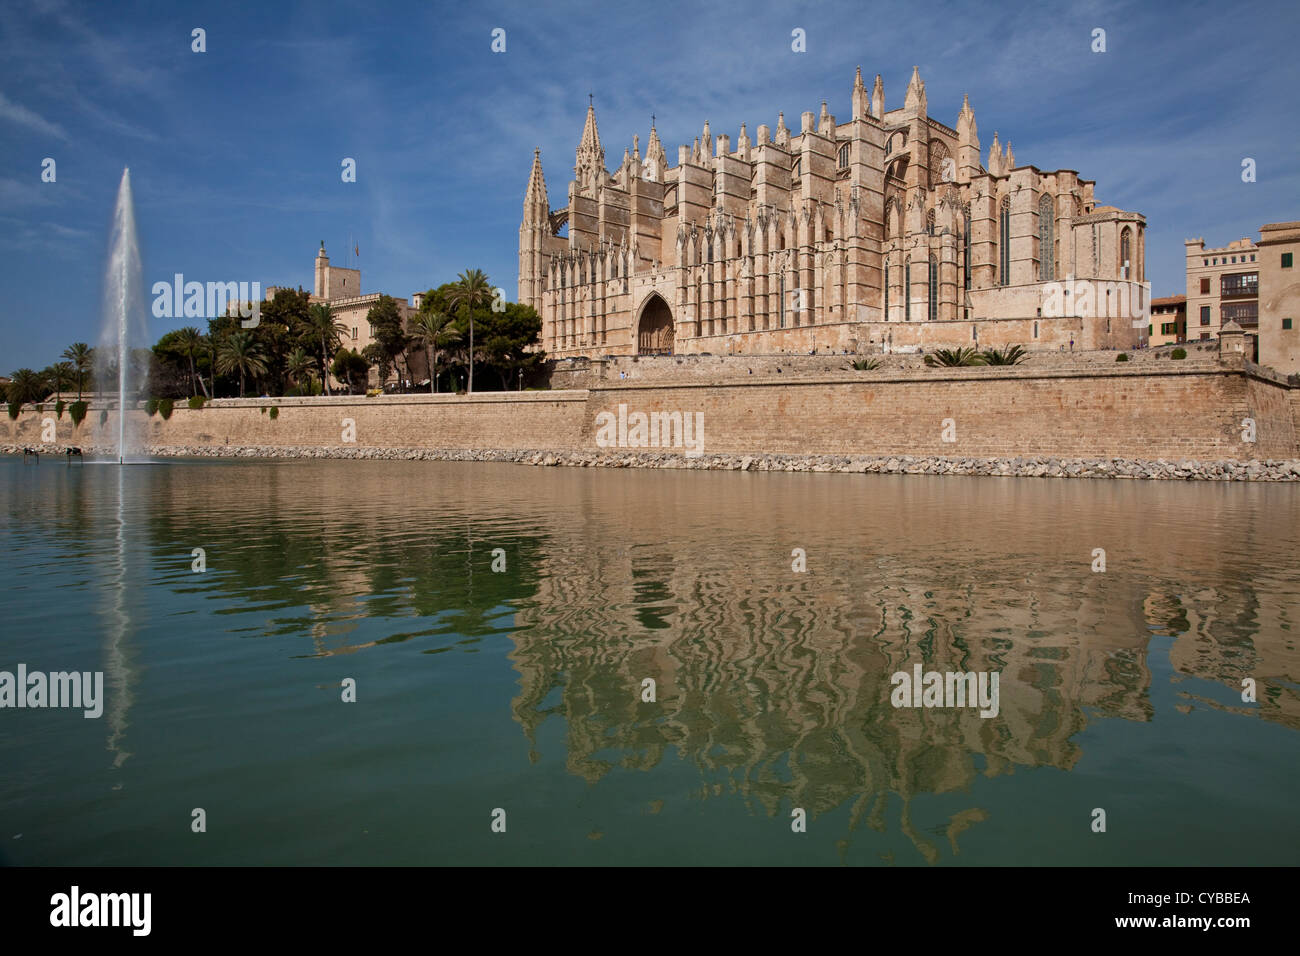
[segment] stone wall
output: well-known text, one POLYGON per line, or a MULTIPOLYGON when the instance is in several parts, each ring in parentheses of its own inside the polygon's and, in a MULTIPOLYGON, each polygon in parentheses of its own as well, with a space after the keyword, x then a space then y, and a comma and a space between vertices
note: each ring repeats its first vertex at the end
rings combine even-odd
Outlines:
MULTIPOLYGON (((167 421, 138 412, 147 444, 158 446, 202 448, 217 454, 226 446, 471 450, 636 451, 634 444, 599 441, 597 416, 604 412, 626 422, 633 413, 679 413, 703 424, 703 454, 906 455, 989 457, 1051 456, 1091 458, 1242 460, 1300 458, 1300 391, 1262 373, 1203 362, 1153 362, 1052 370, 1027 367, 818 372, 717 381, 662 383, 610 380, 588 390, 320 399, 220 400, 198 411, 178 406, 167 421), (1243 418, 1255 419, 1258 442, 1243 442, 1243 418), (943 440, 947 418, 955 441, 943 440), (348 441, 348 420, 355 426, 355 441, 348 441)), ((11 445, 41 445, 42 418, 54 418, 51 405, 42 414, 25 408, 16 421, 3 420, 0 442, 11 445)), ((66 413, 57 424, 54 444, 94 445, 100 411, 93 408, 80 428, 73 429, 66 413)), ((114 410, 108 410, 107 430, 115 429, 114 410)))

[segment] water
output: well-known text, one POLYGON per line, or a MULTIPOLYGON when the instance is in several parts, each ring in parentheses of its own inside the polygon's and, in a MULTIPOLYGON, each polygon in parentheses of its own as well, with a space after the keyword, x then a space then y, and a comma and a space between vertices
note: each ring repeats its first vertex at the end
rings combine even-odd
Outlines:
POLYGON ((1300 495, 1288 485, 544 469, 481 463, 327 462, 182 462, 151 470, 0 461, 0 577, 6 589, 0 668, 104 670, 109 703, 98 721, 67 710, 0 710, 0 859, 19 864, 894 864, 1297 864, 1300 831, 1293 805, 1300 759, 1300 597, 1293 549, 1300 495), (1001 671, 1000 715, 891 707, 890 674, 919 662, 928 668, 1001 671), (1241 678, 1256 679, 1260 704, 1241 703, 1241 678), (807 810, 807 833, 791 833, 792 809, 807 810), (807 573, 792 573, 792 549, 806 549, 807 573), (193 809, 206 811, 207 833, 190 832, 193 809), (1091 832, 1094 808, 1107 811, 1107 833, 1091 832), (657 681, 657 702, 640 701, 643 679, 657 681), (494 809, 506 810, 507 833, 491 832, 494 809), (356 680, 356 703, 341 701, 344 678, 356 680), (1106 572, 1092 572, 1093 549, 1106 549, 1106 572), (206 572, 192 572, 193 548, 205 549, 206 572), (506 571, 493 573, 494 548, 505 550, 506 571))
POLYGON ((98 382, 117 381, 117 409, 115 434, 98 436, 98 443, 115 447, 114 461, 125 463, 139 448, 140 442, 124 410, 138 399, 147 379, 148 361, 133 360, 132 350, 148 349, 149 345, 142 293, 140 257, 129 168, 123 170, 114 209, 108 260, 105 271, 104 314, 99 345, 96 351, 96 376, 98 382))

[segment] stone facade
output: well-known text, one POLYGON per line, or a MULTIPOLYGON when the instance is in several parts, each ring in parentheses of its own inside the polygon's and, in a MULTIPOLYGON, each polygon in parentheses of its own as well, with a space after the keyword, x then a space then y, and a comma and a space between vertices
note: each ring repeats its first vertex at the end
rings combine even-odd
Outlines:
POLYGON ((1185 240, 1186 268, 1186 296, 1187 338, 1191 340, 1216 338, 1225 322, 1234 321, 1245 330, 1255 332, 1258 322, 1258 248, 1248 237, 1236 240, 1223 247, 1205 249, 1204 239, 1185 240))
POLYGON ((1284 374, 1300 374, 1300 264, 1300 222, 1286 222, 1261 226, 1259 246, 1259 348, 1260 362, 1284 374))
POLYGON ((607 170, 594 112, 589 106, 563 208, 551 209, 539 152, 535 153, 525 197, 519 244, 519 299, 543 316, 542 345, 550 355, 836 351, 887 352, 903 347, 1021 344, 1031 348, 1135 346, 1142 335, 1115 307, 1120 299, 1146 307, 1143 216, 1096 203, 1093 183, 1071 170, 1048 172, 1017 163, 1010 145, 995 135, 984 164, 974 114, 967 100, 951 128, 929 116, 924 84, 915 68, 901 107, 886 111, 881 77, 869 93, 859 72, 852 87, 851 121, 840 125, 823 102, 820 113, 804 112, 795 133, 780 114, 775 130, 760 124, 753 139, 743 124, 736 141, 705 126, 693 144, 680 146, 671 166, 653 123, 643 157, 638 136, 612 176, 607 170), (1097 308, 1064 310, 1067 320, 1041 323, 1049 285, 1069 279, 1107 284, 1107 296, 1097 308))

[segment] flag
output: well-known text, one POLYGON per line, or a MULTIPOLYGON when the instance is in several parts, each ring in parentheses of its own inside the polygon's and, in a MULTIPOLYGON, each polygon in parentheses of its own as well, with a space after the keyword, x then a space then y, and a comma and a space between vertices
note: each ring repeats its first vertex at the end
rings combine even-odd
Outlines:
POLYGON ((359 258, 359 246, 354 246, 354 251, 355 255, 359 258))

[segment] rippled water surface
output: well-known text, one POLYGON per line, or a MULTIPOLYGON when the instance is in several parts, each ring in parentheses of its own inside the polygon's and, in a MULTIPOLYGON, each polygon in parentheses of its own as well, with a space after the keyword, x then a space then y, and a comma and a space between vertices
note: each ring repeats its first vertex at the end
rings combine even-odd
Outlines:
POLYGON ((1294 810, 1300 753, 1299 488, 1289 485, 551 469, 484 463, 329 462, 182 462, 123 468, 0 460, 0 670, 103 670, 107 702, 99 720, 72 710, 0 709, 0 861, 27 864, 789 863, 895 865, 1300 863, 1300 818, 1294 810), (890 675, 923 669, 1000 672, 1000 713, 985 720, 969 709, 893 708, 890 675), (207 833, 191 832, 193 809, 206 811, 207 833), (807 833, 791 832, 794 809, 806 810, 807 833), (1255 680, 1257 704, 1240 699, 1245 678, 1255 680), (795 548, 806 551, 807 572, 792 571, 795 548), (356 703, 342 702, 344 679, 355 680, 356 703), (505 810, 506 833, 491 831, 495 809, 505 810), (1093 832, 1094 809, 1106 811, 1106 833, 1093 832), (641 700, 644 680, 655 680, 656 701, 641 700), (200 547, 207 570, 191 570, 200 547))

